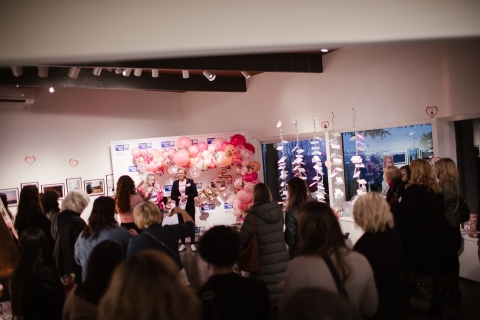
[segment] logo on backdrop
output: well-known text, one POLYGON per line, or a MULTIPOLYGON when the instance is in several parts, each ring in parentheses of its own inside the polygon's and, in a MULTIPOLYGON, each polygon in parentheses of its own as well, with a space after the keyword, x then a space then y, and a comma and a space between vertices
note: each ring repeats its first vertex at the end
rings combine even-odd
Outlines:
POLYGON ((138 168, 135 166, 129 166, 128 168, 129 172, 138 172, 138 168))
POLYGON ((151 149, 152 147, 152 143, 139 143, 138 146, 139 149, 151 149))
POLYGON ((161 143, 161 147, 164 148, 175 147, 175 141, 162 141, 161 143))
POLYGON ((201 190, 202 188, 202 183, 196 183, 196 188, 197 190, 201 190))
POLYGON ((192 145, 197 145, 198 143, 198 139, 191 139, 192 143, 192 145))
POLYGON ((214 205, 216 204, 206 204, 201 207, 201 208, 206 211, 207 210, 214 210, 216 206, 214 205))
POLYGON ((225 202, 224 205, 224 209, 233 209, 233 204, 231 204, 227 202, 225 202))
POLYGON ((123 144, 121 145, 115 145, 115 150, 118 151, 124 151, 129 150, 129 144, 123 144))
POLYGON ((212 142, 215 138, 207 138, 207 144, 211 144, 212 142))

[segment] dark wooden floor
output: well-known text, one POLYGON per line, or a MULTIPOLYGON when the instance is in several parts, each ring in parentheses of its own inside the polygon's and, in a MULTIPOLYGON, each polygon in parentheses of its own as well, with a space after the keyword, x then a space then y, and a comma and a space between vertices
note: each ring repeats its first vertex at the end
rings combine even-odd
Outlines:
MULTIPOLYGON (((466 280, 460 278, 460 288, 463 294, 462 299, 462 304, 458 305, 444 304, 445 309, 443 319, 455 319, 476 320, 480 320, 480 284, 466 280)), ((193 288, 198 288, 207 280, 210 275, 207 264, 201 259, 199 254, 191 251, 189 243, 187 245, 187 250, 180 253, 183 262, 190 282, 193 288)), ((410 319, 414 320, 421 319, 435 319, 423 314, 428 308, 430 304, 430 295, 428 292, 420 291, 416 293, 411 301, 411 308, 410 319)))

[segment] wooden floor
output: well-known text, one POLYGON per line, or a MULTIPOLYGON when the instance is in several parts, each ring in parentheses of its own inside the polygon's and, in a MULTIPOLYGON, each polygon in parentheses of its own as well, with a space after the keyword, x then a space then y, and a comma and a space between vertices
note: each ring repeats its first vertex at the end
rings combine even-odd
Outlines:
MULTIPOLYGON (((476 320, 480 320, 480 284, 466 280, 460 278, 460 288, 463 294, 461 305, 456 305, 444 304, 445 310, 442 319, 455 319, 476 320)), ((201 259, 199 254, 191 251, 189 243, 187 246, 187 250, 180 253, 187 274, 193 288, 198 288, 207 280, 210 275, 207 264, 201 259)), ((430 295, 428 292, 420 291, 416 293, 411 301, 411 308, 410 319, 435 319, 423 314, 428 308, 430 304, 430 295)))

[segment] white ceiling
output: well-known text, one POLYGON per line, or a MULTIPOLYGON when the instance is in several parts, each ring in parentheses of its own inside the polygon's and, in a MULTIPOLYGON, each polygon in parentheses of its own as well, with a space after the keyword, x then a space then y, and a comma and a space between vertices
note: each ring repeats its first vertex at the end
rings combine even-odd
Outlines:
POLYGON ((48 0, 0 0, 0 65, 21 65, 45 63, 104 61, 146 58, 156 58, 286 51, 318 49, 322 47, 336 48, 357 43, 474 37, 480 37, 480 1, 476 0, 265 0, 244 0, 240 1, 218 0, 94 0, 72 1, 48 0))

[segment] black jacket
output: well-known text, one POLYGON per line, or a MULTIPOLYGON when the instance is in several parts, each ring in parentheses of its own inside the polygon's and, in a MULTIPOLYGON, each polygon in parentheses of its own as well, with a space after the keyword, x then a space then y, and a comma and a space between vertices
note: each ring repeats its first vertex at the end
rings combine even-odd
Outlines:
MULTIPOLYGON (((188 196, 188 197, 185 209, 190 216, 194 216, 195 212, 195 209, 194 198, 198 196, 198 191, 197 193, 196 185, 192 179, 186 179, 186 184, 185 195, 188 196)), ((171 194, 171 200, 175 200, 176 206, 179 206, 179 203, 181 194, 179 190, 179 180, 177 180, 173 182, 173 184, 171 194)))

